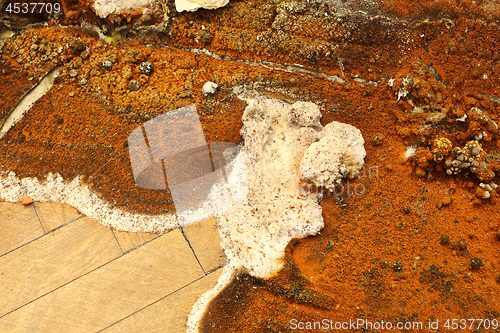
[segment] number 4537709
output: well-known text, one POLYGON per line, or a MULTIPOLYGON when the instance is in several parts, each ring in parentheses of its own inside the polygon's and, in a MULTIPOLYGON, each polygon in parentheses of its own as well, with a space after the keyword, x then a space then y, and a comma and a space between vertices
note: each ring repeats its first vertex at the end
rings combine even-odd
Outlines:
POLYGON ((49 3, 9 3, 6 8, 6 12, 18 14, 20 13, 24 14, 33 13, 45 13, 49 14, 54 13, 56 14, 60 12, 61 8, 60 9, 60 4, 56 2, 55 4, 49 3))

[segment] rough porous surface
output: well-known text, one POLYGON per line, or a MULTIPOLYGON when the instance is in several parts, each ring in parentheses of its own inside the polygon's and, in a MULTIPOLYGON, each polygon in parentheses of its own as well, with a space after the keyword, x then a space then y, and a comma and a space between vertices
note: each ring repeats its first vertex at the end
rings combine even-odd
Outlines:
MULTIPOLYGON (((245 272, 255 277, 268 279, 276 275, 285 264, 285 248, 292 238, 303 238, 316 234, 323 226, 322 212, 318 200, 317 192, 312 192, 299 186, 305 173, 298 168, 298 164, 310 164, 307 170, 315 174, 320 173, 328 179, 341 179, 338 170, 341 166, 346 154, 336 154, 352 151, 341 137, 347 131, 342 126, 350 126, 339 123, 334 124, 340 130, 334 134, 330 129, 328 136, 317 142, 324 133, 320 123, 321 113, 317 105, 310 102, 297 102, 291 105, 279 100, 268 98, 237 88, 238 96, 248 103, 243 116, 243 126, 241 130, 243 145, 228 178, 244 179, 240 184, 246 194, 235 206, 218 216, 218 225, 221 243, 228 261, 217 286, 202 297, 193 308, 189 321, 188 332, 197 332, 201 314, 209 301, 214 298, 221 289, 231 282, 230 278, 245 272), (302 161, 310 155, 320 161, 332 161, 335 167, 323 168, 325 162, 314 164, 302 161), (325 140, 332 140, 326 149, 313 149, 317 145, 325 140)), ((363 150, 363 156, 358 156, 362 167, 364 154, 363 140, 358 130, 351 126, 349 130, 361 138, 355 138, 363 150)), ((328 187, 328 182, 324 181, 321 186, 328 187)))
POLYGON ((311 182, 318 187, 323 187, 330 191, 334 190, 335 186, 340 185, 343 178, 348 176, 350 179, 359 173, 364 164, 364 158, 366 154, 364 147, 364 140, 360 131, 351 125, 334 122, 327 125, 318 135, 322 138, 317 142, 313 143, 305 152, 301 162, 301 174, 302 178, 311 182))
POLYGON ((200 8, 209 9, 216 9, 225 6, 230 1, 228 0, 175 0, 175 4, 177 12, 188 11, 195 11, 200 8))
MULTIPOLYGON (((302 238, 317 233, 323 226, 321 209, 317 202, 316 193, 310 193, 301 189, 299 185, 301 174, 297 167, 303 157, 306 148, 318 140, 317 136, 321 133, 320 114, 317 106, 312 103, 297 102, 291 105, 278 100, 265 98, 261 96, 249 97, 244 93, 243 99, 249 103, 243 115, 242 139, 244 143, 240 157, 244 162, 246 185, 248 190, 246 198, 219 217, 219 230, 222 240, 222 246, 231 265, 238 269, 244 267, 253 276, 267 278, 275 274, 283 265, 284 248, 292 238, 302 238), (309 136, 303 134, 309 125, 316 125, 318 132, 313 130, 309 136), (307 120, 297 122, 297 119, 307 120)), ((337 143, 341 147, 331 146, 335 150, 344 151, 346 143, 339 139, 337 143)), ((317 152, 317 159, 330 158, 327 151, 317 152)), ((329 173, 322 168, 322 173, 329 173)))
POLYGON ((101 18, 105 18, 111 14, 123 14, 134 10, 141 11, 145 14, 153 8, 157 9, 161 7, 156 0, 95 0, 93 7, 97 15, 101 18))

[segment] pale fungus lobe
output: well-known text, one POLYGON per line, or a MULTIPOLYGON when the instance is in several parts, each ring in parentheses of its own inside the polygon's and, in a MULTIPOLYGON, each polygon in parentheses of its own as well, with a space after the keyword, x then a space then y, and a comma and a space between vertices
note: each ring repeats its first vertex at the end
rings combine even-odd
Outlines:
POLYGON ((366 154, 364 147, 364 140, 359 130, 351 125, 336 122, 332 122, 326 126, 320 134, 320 141, 313 143, 305 152, 301 164, 301 170, 302 178, 311 182, 316 186, 325 188, 332 191, 336 185, 339 185, 344 177, 352 178, 360 171, 364 164, 364 158, 366 154))
POLYGON ((218 86, 216 83, 208 81, 203 85, 202 90, 203 95, 207 96, 210 95, 214 95, 217 90, 218 86))
POLYGON ((321 113, 317 105, 311 103, 303 102, 296 102, 289 112, 289 119, 291 123, 296 126, 309 127, 317 127, 321 126, 320 123, 321 113))
POLYGON ((97 16, 98 16, 102 19, 108 18, 108 16, 125 15, 129 16, 129 21, 131 15, 136 15, 141 12, 141 18, 144 22, 150 20, 152 15, 161 12, 161 2, 157 0, 94 0, 91 7, 97 16))
POLYGON ((352 126, 335 122, 323 128, 319 121, 321 114, 317 105, 306 102, 297 102, 291 105, 279 100, 267 98, 245 91, 238 96, 248 103, 242 118, 243 126, 241 130, 243 146, 235 164, 244 167, 244 172, 236 166, 228 176, 245 174, 247 194, 245 198, 229 210, 218 216, 221 244, 229 261, 229 267, 246 269, 251 275, 262 278, 267 278, 278 272, 283 265, 284 250, 291 238, 301 238, 316 234, 323 226, 322 212, 316 193, 299 186, 305 178, 319 186, 329 188, 337 183, 349 173, 355 174, 363 165, 363 159, 366 154, 363 145, 364 141, 359 130, 352 126))
POLYGON ((200 8, 209 9, 216 9, 224 6, 228 4, 229 0, 175 0, 175 4, 177 12, 188 11, 195 11, 200 8))

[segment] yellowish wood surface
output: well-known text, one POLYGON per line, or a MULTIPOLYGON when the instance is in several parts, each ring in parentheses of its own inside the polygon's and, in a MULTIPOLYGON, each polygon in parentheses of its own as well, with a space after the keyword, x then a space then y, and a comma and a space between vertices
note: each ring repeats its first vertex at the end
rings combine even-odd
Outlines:
POLYGON ((60 203, 44 202, 38 202, 34 203, 36 211, 45 231, 48 232, 77 218, 82 216, 76 209, 68 205, 60 203))
POLYGON ((216 227, 217 222, 215 218, 212 218, 184 227, 185 234, 203 268, 207 272, 223 264, 225 256, 220 246, 220 239, 216 227))
MULTIPOLYGON (((5 255, 0 258, 0 316, 5 314, 17 308, 106 263, 122 254, 116 241, 110 229, 103 226, 88 218, 84 217, 59 229, 49 233, 38 239, 5 255)), ((9 331, 0 329, 0 333, 9 331)))
POLYGON ((186 325, 188 316, 194 303, 200 298, 202 294, 211 289, 216 285, 222 269, 216 271, 179 290, 155 303, 120 321, 101 332, 104 333, 139 332, 145 332, 152 333, 156 332, 160 333, 179 333, 186 332, 186 325))
POLYGON ((26 207, 20 204, 0 202, 0 252, 0 296, 0 332, 97 332, 104 329, 104 332, 185 332, 187 316, 192 306, 201 295, 216 285, 221 269, 206 275, 194 255, 193 250, 206 272, 223 263, 214 219, 204 221, 184 229, 186 239, 179 228, 164 235, 144 233, 130 233, 114 231, 82 216, 70 206, 54 203, 37 203, 26 207))
POLYGON ((136 233, 128 232, 113 230, 113 232, 123 252, 127 252, 159 236, 159 234, 149 233, 138 232, 136 233))
POLYGON ((43 229, 32 206, 25 206, 18 204, 6 202, 0 202, 0 255, 12 250, 44 234, 43 229))
MULTIPOLYGON (((193 281, 203 276, 203 272, 182 234, 177 229, 138 248, 79 278, 0 318, 0 332, 73 332, 96 332, 109 326, 157 301, 193 281)), ((87 255, 93 257, 103 257, 103 261, 109 260, 103 250, 93 252, 87 251, 87 255)), ((90 235, 79 234, 70 238, 86 243, 90 235)), ((39 275, 37 271, 33 274, 24 276, 23 280, 39 275)), ((78 256, 74 261, 92 260, 78 256)), ((38 247, 39 252, 45 252, 44 247, 38 247)), ((24 256, 18 256, 18 261, 22 262, 24 256)), ((39 260, 52 260, 41 256, 39 260)), ((74 222, 58 230, 63 230, 74 223, 74 222)), ((20 291, 10 288, 11 293, 20 291)), ((76 251, 67 251, 71 254, 76 251)), ((3 294, 0 298, 7 297, 3 294)), ((45 245, 50 248, 50 244, 45 245)))

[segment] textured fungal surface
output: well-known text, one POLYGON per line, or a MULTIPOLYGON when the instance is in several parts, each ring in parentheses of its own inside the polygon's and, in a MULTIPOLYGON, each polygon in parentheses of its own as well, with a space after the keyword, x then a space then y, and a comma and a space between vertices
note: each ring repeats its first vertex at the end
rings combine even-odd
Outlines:
POLYGON ((200 8, 209 9, 216 9, 225 6, 230 0, 175 0, 175 4, 177 12, 188 11, 195 11, 200 8))
POLYGON ((333 122, 324 127, 320 124, 321 112, 315 103, 298 101, 291 105, 280 100, 265 97, 238 87, 236 91, 239 97, 249 103, 243 114, 243 125, 241 131, 243 146, 228 177, 230 179, 244 179, 240 184, 245 195, 231 208, 218 216, 218 224, 221 243, 228 260, 218 284, 214 288, 203 295, 193 308, 188 323, 188 332, 195 332, 199 330, 200 321, 208 303, 231 282, 231 278, 244 272, 254 277, 268 279, 276 275, 285 265, 285 249, 292 238, 304 238, 317 233, 324 227, 319 193, 301 185, 308 173, 312 175, 308 181, 314 182, 315 186, 329 188, 340 183, 343 176, 348 175, 347 166, 352 167, 351 175, 356 174, 363 165, 365 153, 363 145, 364 141, 359 131, 355 127, 337 122, 333 122), (328 138, 326 149, 316 149, 318 143, 323 145, 328 138), (314 178, 319 173, 324 179, 314 178))
POLYGON ((364 147, 364 140, 359 130, 351 125, 335 122, 331 122, 319 134, 321 138, 318 142, 313 143, 306 151, 301 162, 301 172, 302 178, 311 182, 318 187, 323 187, 333 192, 334 187, 341 184, 342 178, 347 177, 351 179, 358 174, 364 164, 364 158, 366 154, 364 147))
POLYGON ((323 220, 316 193, 302 189, 299 184, 302 178, 311 178, 318 187, 339 184, 343 176, 351 165, 351 160, 355 161, 356 171, 363 165, 365 152, 363 146, 363 139, 359 131, 352 126, 338 123, 328 125, 323 129, 319 121, 321 114, 317 105, 309 102, 297 102, 291 105, 281 101, 260 96, 245 97, 251 93, 243 92, 243 98, 249 104, 245 109, 243 116, 242 139, 244 143, 240 158, 246 171, 236 170, 237 176, 246 175, 247 197, 219 217, 219 230, 222 240, 221 244, 229 260, 229 264, 239 268, 244 267, 252 276, 267 278, 278 272, 283 266, 284 249, 292 238, 303 238, 317 233, 323 226, 323 220), (352 141, 344 141, 342 137, 348 138, 352 141), (356 157, 354 151, 362 154, 356 157))

